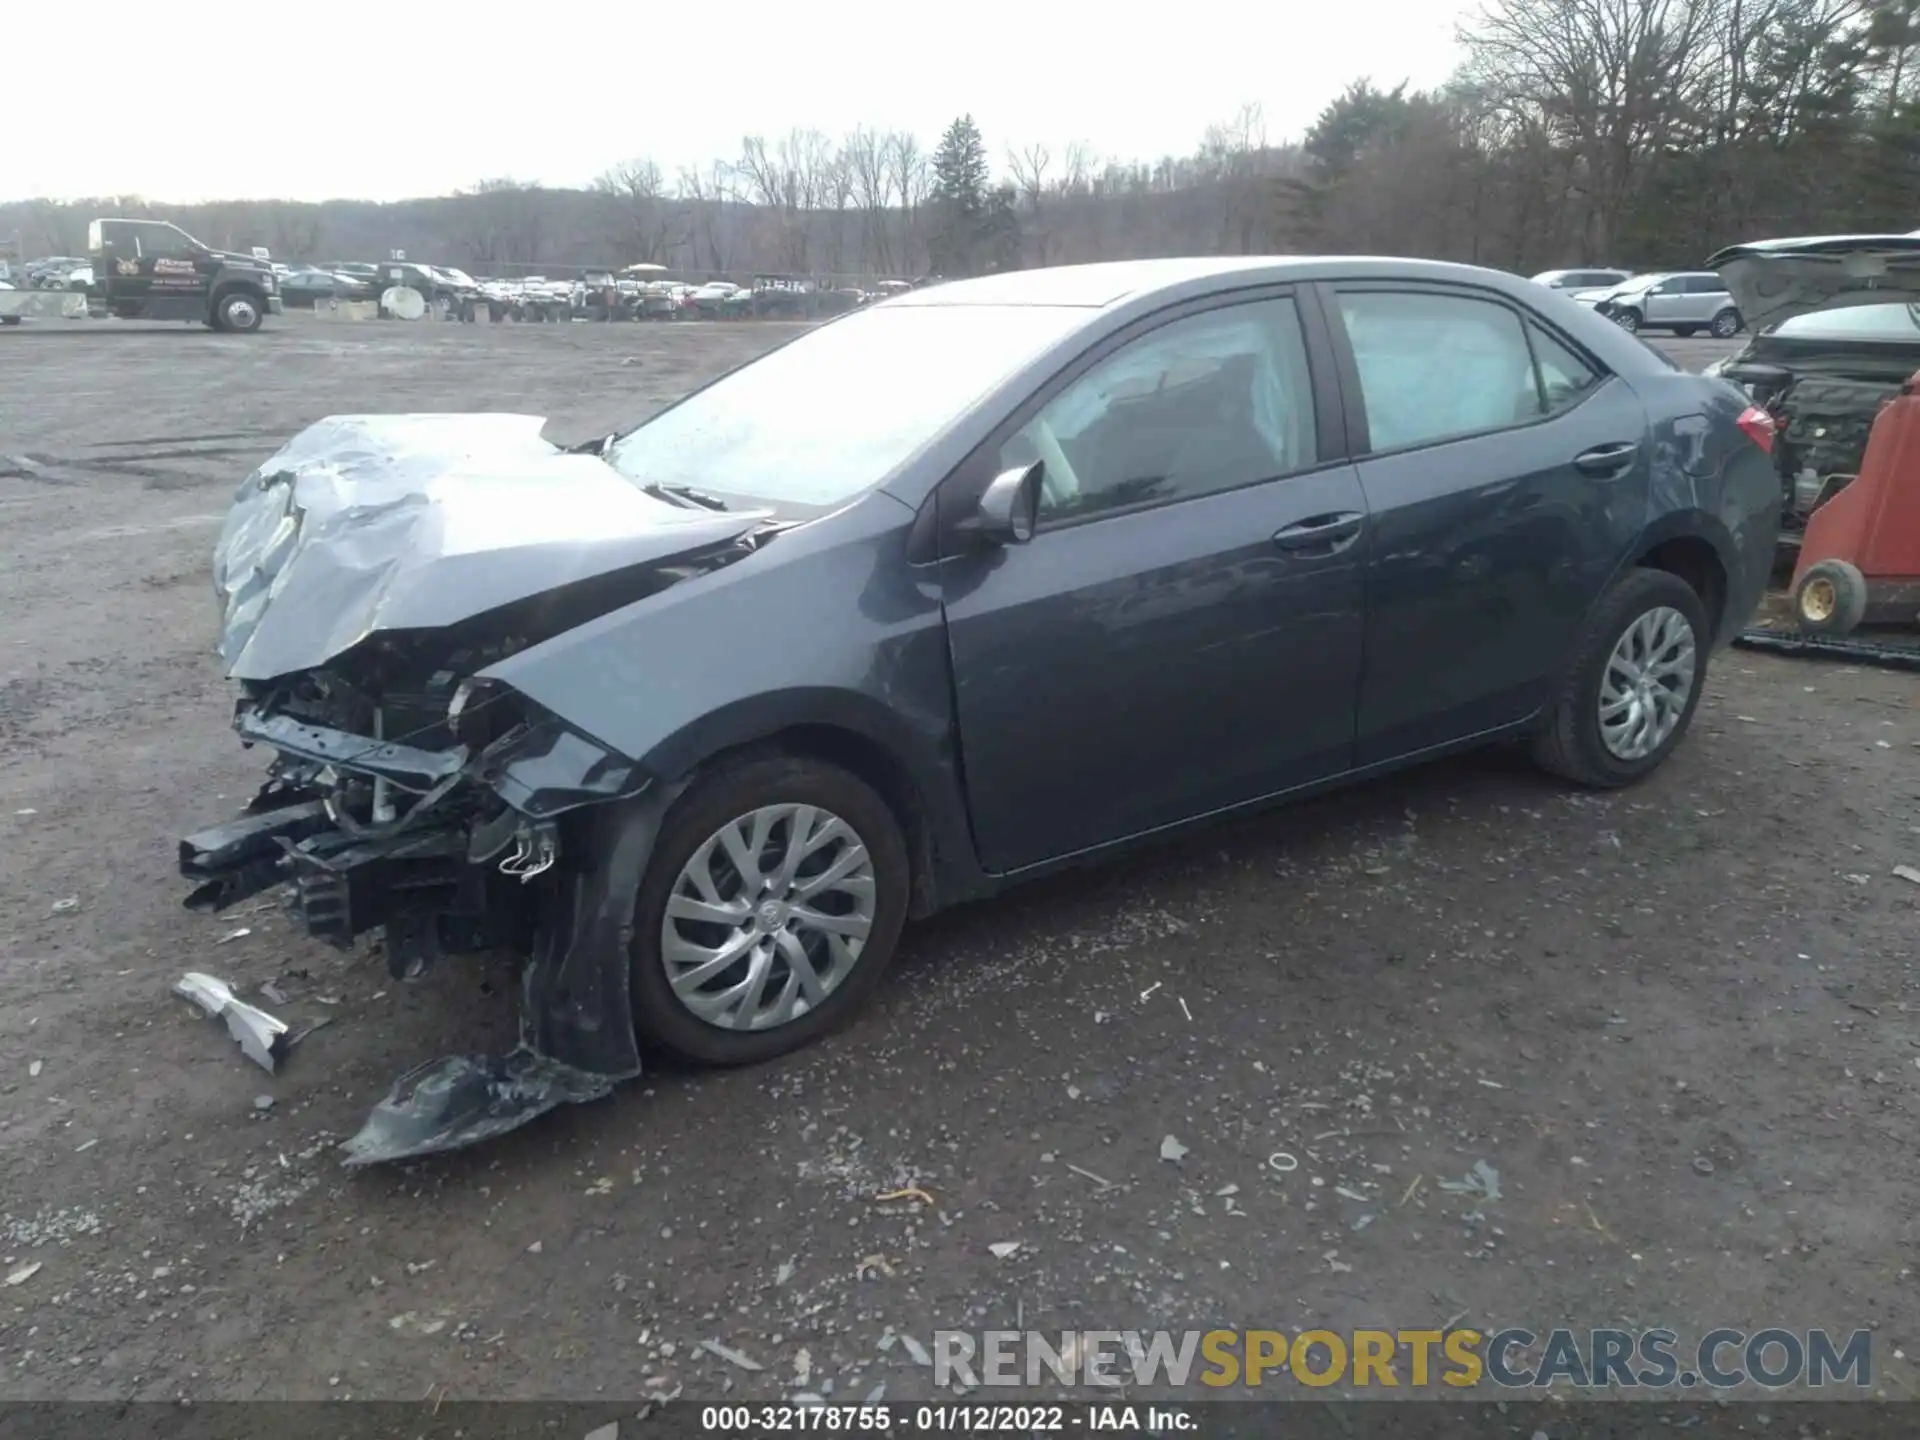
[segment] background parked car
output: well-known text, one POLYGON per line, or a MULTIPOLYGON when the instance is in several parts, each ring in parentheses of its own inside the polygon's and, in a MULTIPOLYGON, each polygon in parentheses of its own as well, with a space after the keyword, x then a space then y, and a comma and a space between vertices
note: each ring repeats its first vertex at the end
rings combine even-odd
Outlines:
POLYGON ((1631 279, 1598 300, 1593 309, 1630 332, 1646 329, 1665 329, 1684 339, 1705 329, 1718 338, 1729 338, 1739 333, 1745 323, 1727 285, 1716 271, 1648 274, 1631 279))
POLYGON ((370 286, 353 277, 316 269, 296 269, 281 279, 280 291, 285 303, 291 307, 310 308, 318 303, 330 300, 355 300, 372 298, 374 292, 370 286))
POLYGON ((1630 270, 1602 268, 1548 270, 1531 277, 1534 282, 1562 292, 1571 292, 1612 289, 1631 279, 1634 273, 1630 270))

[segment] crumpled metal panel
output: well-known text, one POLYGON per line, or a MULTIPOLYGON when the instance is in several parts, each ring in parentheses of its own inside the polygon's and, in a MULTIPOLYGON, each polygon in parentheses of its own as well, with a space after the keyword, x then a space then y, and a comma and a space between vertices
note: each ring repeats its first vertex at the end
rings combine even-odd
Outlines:
POLYGON ((215 585, 222 612, 219 652, 232 678, 261 681, 323 664, 376 632, 438 628, 595 576, 692 553, 738 536, 766 517, 762 512, 690 510, 645 494, 595 456, 565 453, 541 437, 542 417, 508 414, 331 416, 304 429, 240 485, 215 551, 215 585))

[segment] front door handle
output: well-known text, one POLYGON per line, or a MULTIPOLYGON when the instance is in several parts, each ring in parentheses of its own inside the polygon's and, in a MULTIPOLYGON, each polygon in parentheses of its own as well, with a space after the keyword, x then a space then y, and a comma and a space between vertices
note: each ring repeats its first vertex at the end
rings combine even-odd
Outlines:
POLYGON ((1317 552, 1324 555, 1334 554, 1350 545, 1361 533, 1366 516, 1358 512, 1338 512, 1309 518, 1283 528, 1273 536, 1274 543, 1282 549, 1295 552, 1317 552))
POLYGON ((1593 447, 1575 457, 1572 464, 1583 474, 1596 478, 1614 478, 1631 466, 1638 452, 1638 445, 1629 441, 1593 447))

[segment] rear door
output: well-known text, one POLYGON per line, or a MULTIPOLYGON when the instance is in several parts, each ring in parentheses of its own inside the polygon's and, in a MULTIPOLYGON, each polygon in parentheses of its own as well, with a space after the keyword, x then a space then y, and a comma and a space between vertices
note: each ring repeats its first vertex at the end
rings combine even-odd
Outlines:
POLYGON ((1703 326, 1711 322, 1714 316, 1732 303, 1724 281, 1717 274, 1705 273, 1688 277, 1689 298, 1692 318, 1703 326))
POLYGON ((1358 703, 1356 762, 1364 766, 1440 747, 1523 720, 1539 709, 1570 658, 1589 607, 1643 520, 1649 487, 1647 416, 1634 391, 1530 310, 1494 293, 1463 287, 1374 283, 1330 286, 1326 305, 1349 407, 1348 426, 1372 527, 1367 579, 1366 663, 1358 703))
POLYGON ((150 277, 145 268, 139 236, 143 227, 118 220, 102 220, 98 222, 101 242, 92 256, 96 283, 110 307, 117 309, 137 309, 146 299, 151 289, 150 277))
POLYGON ((1366 509, 1345 445, 1323 325, 1311 298, 1275 290, 1148 319, 1091 353, 1022 407, 941 488, 942 580, 966 788, 980 856, 990 872, 1009 872, 1318 780, 1349 769, 1361 658, 1366 509), (1038 530, 1029 544, 983 550, 951 532, 993 475, 1040 461, 1047 471, 1038 530))

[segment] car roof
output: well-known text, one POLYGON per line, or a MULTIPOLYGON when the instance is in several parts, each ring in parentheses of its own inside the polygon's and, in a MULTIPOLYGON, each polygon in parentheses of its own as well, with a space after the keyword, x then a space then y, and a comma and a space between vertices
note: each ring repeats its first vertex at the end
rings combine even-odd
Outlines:
POLYGON ((1244 257, 1190 257, 1104 262, 1023 270, 948 282, 909 291, 880 302, 884 308, 935 306, 1054 306, 1105 309, 1127 302, 1172 301, 1222 288, 1221 281, 1294 283, 1333 278, 1419 280, 1475 284, 1520 297, 1533 282, 1505 272, 1445 262, 1373 256, 1248 256, 1244 257))

